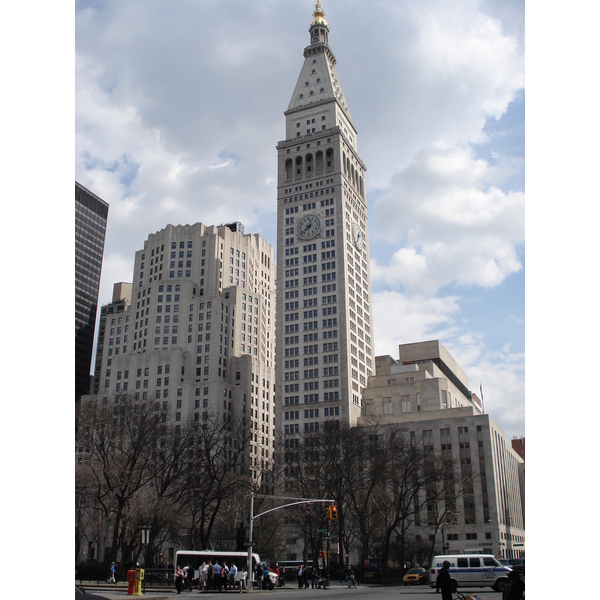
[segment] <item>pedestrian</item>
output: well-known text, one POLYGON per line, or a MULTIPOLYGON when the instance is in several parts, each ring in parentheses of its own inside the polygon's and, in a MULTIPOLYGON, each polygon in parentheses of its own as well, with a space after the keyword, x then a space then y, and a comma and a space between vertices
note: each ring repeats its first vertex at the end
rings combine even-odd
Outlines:
POLYGON ((300 565, 298 568, 297 574, 298 586, 299 589, 302 589, 303 575, 303 565, 300 565))
POLYGON ((213 566, 214 570, 214 579, 213 584, 214 582, 213 589, 215 589, 221 591, 221 566, 218 562, 216 560, 213 566))
POLYGON ((229 570, 227 566, 225 561, 224 560, 221 566, 220 579, 220 592, 223 588, 226 592, 227 591, 228 583, 228 574, 229 570))
MULTIPOLYGON (((240 592, 241 594, 243 590, 249 591, 249 589, 246 583, 247 579, 247 572, 245 571, 239 571, 238 575, 240 586, 240 592)), ((235 591, 235 586, 234 589, 235 591)))
POLYGON ((263 569, 261 564, 259 562, 256 566, 256 570, 255 572, 256 576, 257 588, 258 590, 262 590, 263 569))
POLYGON ((235 580, 237 573, 237 568, 234 561, 233 563, 232 561, 231 566, 229 572, 229 584, 230 588, 234 590, 235 588, 235 580))
POLYGON ((279 584, 280 582, 280 586, 285 586, 285 577, 286 575, 284 566, 282 566, 279 571, 279 575, 280 579, 279 584))
POLYGON ((210 560, 209 560, 207 569, 206 590, 209 590, 214 589, 214 566, 210 560))
POLYGON ((442 569, 438 573, 436 581, 436 593, 441 590, 442 596, 442 600, 452 600, 452 588, 451 579, 448 571, 450 566, 449 561, 445 560, 442 565, 442 569))
POLYGON ((201 566, 199 569, 199 573, 198 584, 200 591, 204 591, 206 582, 208 567, 207 562, 203 561, 201 566))
POLYGON ((177 591, 177 594, 181 594, 181 592, 183 584, 183 578, 184 576, 182 567, 178 564, 176 568, 176 574, 175 583, 177 591))
POLYGON ((116 580, 115 576, 116 572, 115 564, 113 561, 110 566, 110 577, 109 575, 108 583, 112 583, 116 584, 116 580))
POLYGON ((511 571, 508 575, 509 582, 504 588, 502 596, 502 600, 521 600, 524 598, 525 586, 524 582, 520 578, 519 574, 515 571, 511 571))
POLYGON ((194 568, 188 565, 183 569, 184 573, 184 589, 188 589, 191 593, 193 590, 193 584, 192 584, 194 577, 194 568))

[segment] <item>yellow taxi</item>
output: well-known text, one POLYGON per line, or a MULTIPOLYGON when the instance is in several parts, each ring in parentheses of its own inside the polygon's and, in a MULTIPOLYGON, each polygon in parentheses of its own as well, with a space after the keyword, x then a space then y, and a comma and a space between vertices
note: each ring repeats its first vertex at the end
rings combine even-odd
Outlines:
POLYGON ((413 585, 426 584, 428 580, 428 572, 423 568, 412 568, 403 576, 403 585, 413 585))

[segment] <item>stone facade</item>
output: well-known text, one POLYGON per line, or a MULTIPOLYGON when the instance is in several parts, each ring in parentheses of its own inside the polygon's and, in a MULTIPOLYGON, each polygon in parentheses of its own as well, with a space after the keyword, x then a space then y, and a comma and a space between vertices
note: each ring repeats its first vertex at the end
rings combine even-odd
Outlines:
POLYGON ((154 401, 157 410, 170 412, 176 427, 190 419, 199 423, 210 414, 222 414, 224 419, 235 417, 249 421, 254 434, 245 462, 256 478, 272 466, 275 428, 275 268, 272 246, 258 235, 245 235, 241 223, 208 227, 201 223, 193 225, 175 226, 170 225, 148 237, 142 249, 136 252, 130 303, 121 298, 102 309, 104 323, 99 340, 94 389, 96 394, 107 401, 121 395, 128 395, 141 402, 154 401))
POLYGON ((362 411, 362 391, 374 369, 374 348, 369 259, 367 210, 365 188, 365 166, 357 153, 357 133, 335 71, 336 60, 328 44, 329 29, 321 5, 317 3, 310 29, 310 45, 304 49, 304 62, 285 116, 286 120, 286 139, 278 143, 277 244, 277 380, 279 432, 283 437, 356 422, 362 411))
MULTIPOLYGON (((369 426, 375 418, 379 424, 400 424, 410 437, 425 445, 438 457, 451 457, 455 462, 457 475, 471 475, 473 489, 460 497, 455 521, 445 526, 435 539, 436 553, 460 553, 470 551, 486 551, 505 558, 518 558, 525 551, 524 482, 523 460, 514 450, 501 429, 490 415, 482 413, 481 404, 476 395, 468 391, 468 380, 464 372, 438 340, 398 346, 400 361, 387 356, 376 357, 376 375, 370 377, 368 387, 362 392, 367 414, 358 420, 358 426, 369 426)), ((433 534, 425 508, 408 532, 415 542, 431 543, 433 534)))

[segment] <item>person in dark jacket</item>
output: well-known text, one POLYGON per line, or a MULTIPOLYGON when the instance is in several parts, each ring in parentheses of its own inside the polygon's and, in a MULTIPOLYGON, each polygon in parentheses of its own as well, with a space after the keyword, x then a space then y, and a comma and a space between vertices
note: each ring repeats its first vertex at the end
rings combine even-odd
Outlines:
POLYGON ((438 573, 436 581, 436 593, 441 591, 442 595, 442 600, 452 600, 452 584, 450 576, 448 571, 450 564, 447 560, 443 562, 442 567, 438 573))
POLYGON ((515 571, 511 571, 508 575, 509 582, 506 586, 503 592, 502 596, 503 600, 522 600, 524 596, 525 586, 524 582, 520 578, 519 574, 515 571))

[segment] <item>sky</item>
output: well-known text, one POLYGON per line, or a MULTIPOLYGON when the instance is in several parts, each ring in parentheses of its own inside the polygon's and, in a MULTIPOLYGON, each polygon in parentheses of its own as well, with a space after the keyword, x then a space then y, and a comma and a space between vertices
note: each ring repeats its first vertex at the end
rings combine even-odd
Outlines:
MULTIPOLYGON (((470 389, 483 397, 485 409, 509 437, 525 435, 525 100, 524 5, 523 1, 444 0, 323 0, 322 5, 330 27, 329 44, 337 59, 336 70, 358 133, 358 153, 366 164, 375 354, 398 358, 398 344, 439 338, 468 375, 470 389)), ((246 230, 276 243, 276 143, 285 137, 285 114, 303 63, 315 2, 308 0, 220 0, 179 0, 77 0, 75 4, 75 179, 110 204, 99 304, 110 303, 113 283, 132 280, 134 254, 151 234, 170 224, 243 222, 246 230)))

